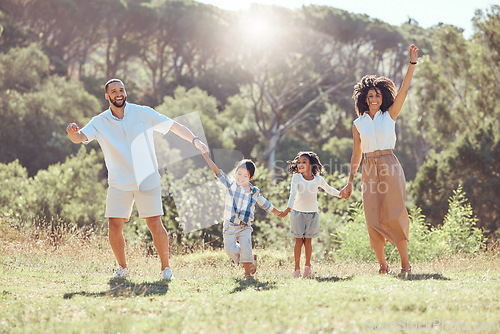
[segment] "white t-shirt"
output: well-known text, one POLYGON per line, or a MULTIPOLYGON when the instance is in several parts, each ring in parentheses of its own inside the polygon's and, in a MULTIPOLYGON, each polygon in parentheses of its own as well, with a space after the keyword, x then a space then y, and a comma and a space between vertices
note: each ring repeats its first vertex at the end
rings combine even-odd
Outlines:
POLYGON ((290 195, 288 203, 288 207, 297 211, 304 212, 318 212, 318 203, 317 198, 318 188, 321 188, 331 195, 339 197, 339 191, 327 184, 327 182, 319 175, 315 175, 313 180, 305 180, 301 173, 295 173, 292 178, 290 195))
POLYGON ((396 141, 395 122, 390 116, 389 112, 382 112, 378 110, 373 119, 366 113, 356 119, 354 123, 360 135, 361 141, 361 148, 363 153, 369 153, 377 150, 394 149, 396 141))
POLYGON ((144 190, 150 190, 160 186, 160 180, 153 139, 153 130, 166 134, 175 121, 149 107, 126 103, 124 110, 124 115, 123 119, 116 118, 109 109, 94 117, 81 131, 88 139, 84 144, 96 139, 99 143, 104 154, 105 163, 108 170, 108 184, 123 191, 144 190))

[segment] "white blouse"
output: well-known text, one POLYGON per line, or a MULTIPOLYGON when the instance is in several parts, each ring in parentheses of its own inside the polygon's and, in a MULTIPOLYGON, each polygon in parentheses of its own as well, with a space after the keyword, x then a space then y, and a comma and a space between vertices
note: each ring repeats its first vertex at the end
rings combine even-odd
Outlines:
POLYGON ((354 123, 360 135, 361 141, 361 148, 363 153, 369 153, 377 150, 394 149, 396 141, 395 124, 395 120, 393 120, 388 112, 382 112, 378 110, 373 119, 366 113, 356 119, 354 123))

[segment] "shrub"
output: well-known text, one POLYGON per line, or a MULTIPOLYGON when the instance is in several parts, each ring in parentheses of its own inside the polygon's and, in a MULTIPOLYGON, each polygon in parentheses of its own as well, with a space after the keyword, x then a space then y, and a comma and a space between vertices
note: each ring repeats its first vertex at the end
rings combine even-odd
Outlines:
MULTIPOLYGON (((409 210, 410 228, 408 250, 410 261, 428 261, 441 256, 458 253, 472 255, 485 248, 486 240, 481 229, 475 227, 477 221, 460 185, 449 200, 449 209, 442 226, 434 228, 426 221, 426 217, 421 213, 421 209, 417 207, 409 210)), ((331 234, 337 243, 330 251, 337 261, 376 261, 374 252, 370 249, 362 203, 356 203, 351 206, 348 217, 348 223, 339 227, 338 231, 331 234)), ((394 244, 388 244, 385 251, 387 260, 391 262, 399 261, 399 254, 394 244)))
POLYGON ((18 222, 32 222, 36 224, 45 223, 58 225, 62 224, 66 227, 91 227, 100 226, 103 220, 106 193, 104 180, 100 180, 99 175, 103 167, 95 150, 87 153, 85 147, 81 147, 77 155, 67 158, 65 162, 52 165, 46 170, 41 170, 32 178, 28 178, 26 169, 16 161, 6 165, 0 164, 1 189, 0 196, 0 203, 1 215, 5 217, 16 217, 18 222))
POLYGON ((483 234, 482 230, 476 227, 477 219, 474 215, 471 205, 469 204, 461 185, 459 185, 457 190, 454 190, 453 194, 449 201, 449 208, 444 220, 444 222, 436 236, 436 240, 441 246, 444 252, 452 254, 462 253, 469 254, 474 254, 483 249, 486 244, 486 239, 483 234))
POLYGON ((332 233, 331 236, 337 241, 337 247, 331 250, 335 260, 340 261, 345 261, 349 260, 356 261, 371 261, 376 260, 375 256, 370 247, 368 235, 365 222, 365 218, 362 203, 359 202, 353 203, 349 209, 348 221, 338 229, 336 233, 332 233))

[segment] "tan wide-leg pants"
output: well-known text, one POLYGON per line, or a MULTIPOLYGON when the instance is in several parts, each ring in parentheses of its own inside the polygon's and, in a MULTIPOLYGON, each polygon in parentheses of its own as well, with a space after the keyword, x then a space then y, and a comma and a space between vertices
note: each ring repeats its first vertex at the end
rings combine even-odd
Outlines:
POLYGON ((385 245, 387 240, 393 243, 397 243, 402 240, 409 240, 409 219, 405 204, 406 188, 404 172, 398 160, 391 150, 382 150, 365 154, 362 167, 362 187, 364 211, 370 242, 371 249, 381 244, 385 245))

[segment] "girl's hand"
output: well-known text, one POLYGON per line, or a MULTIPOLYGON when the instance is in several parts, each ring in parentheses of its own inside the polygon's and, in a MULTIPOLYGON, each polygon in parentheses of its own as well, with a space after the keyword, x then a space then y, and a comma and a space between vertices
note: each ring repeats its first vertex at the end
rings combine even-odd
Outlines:
POLYGON ((352 192, 352 183, 349 182, 340 192, 339 196, 344 199, 349 199, 352 192))
POLYGON ((409 49, 409 54, 411 63, 412 62, 416 62, 418 57, 418 51, 419 51, 417 47, 413 44, 412 44, 409 49))

